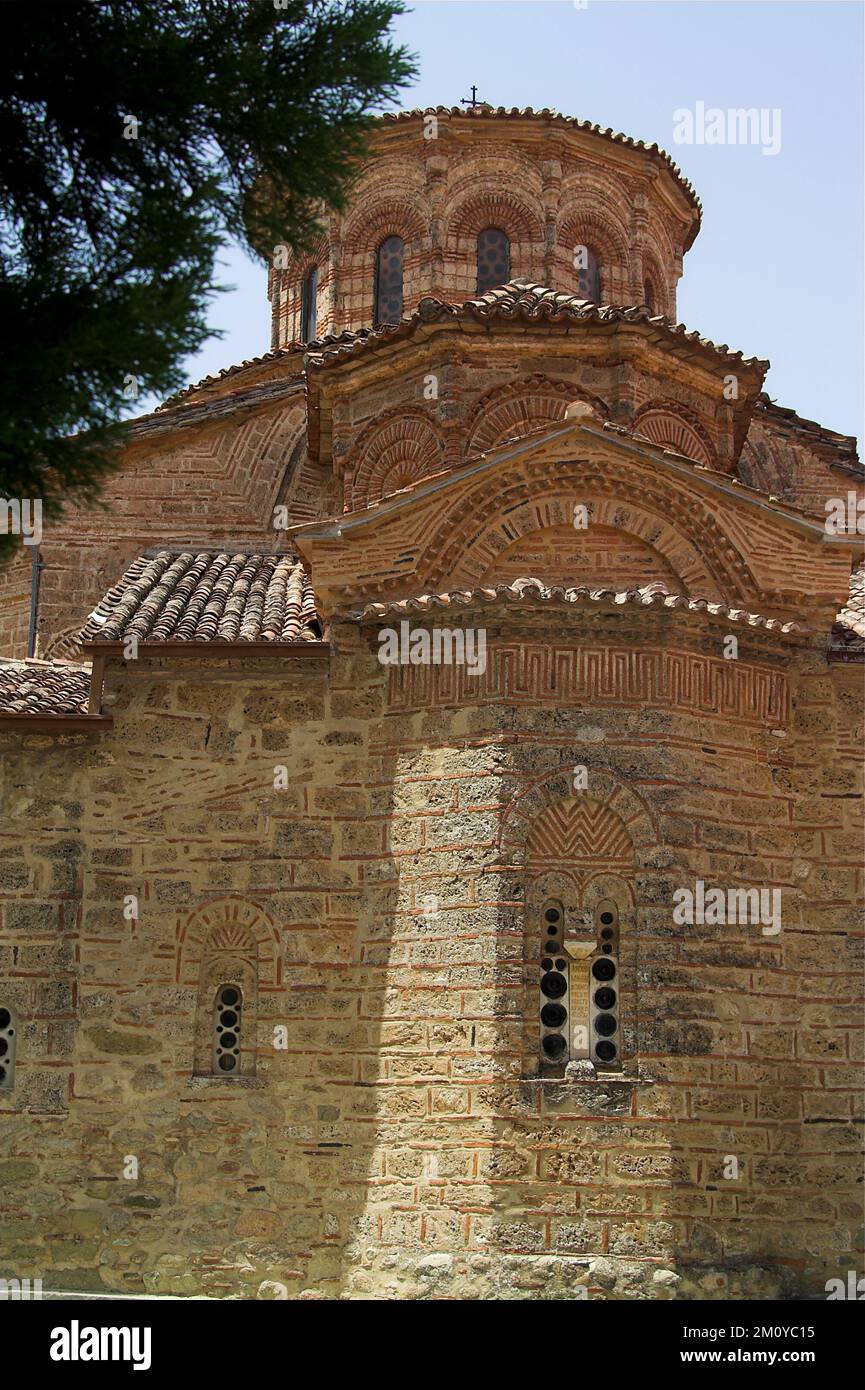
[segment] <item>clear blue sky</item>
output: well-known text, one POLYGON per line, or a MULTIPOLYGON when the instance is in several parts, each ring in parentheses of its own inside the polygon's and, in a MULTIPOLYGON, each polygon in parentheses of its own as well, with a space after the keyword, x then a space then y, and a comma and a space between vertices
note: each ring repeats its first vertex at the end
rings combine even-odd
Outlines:
MULTIPOLYGON (((680 320, 714 341, 772 361, 766 388, 777 401, 833 429, 862 437, 863 355, 863 9, 857 0, 663 0, 590 0, 582 10, 570 0, 414 0, 412 12, 399 20, 395 35, 419 56, 420 78, 399 104, 405 107, 457 104, 475 82, 480 96, 495 105, 554 108, 666 147, 695 187, 704 208, 702 230, 686 258, 677 307, 680 320), (709 106, 781 109, 781 152, 770 157, 751 145, 675 145, 673 112, 702 102, 709 106)), ((232 248, 223 259, 222 279, 238 288, 214 299, 211 321, 228 332, 188 362, 191 382, 270 348, 265 272, 232 248)))

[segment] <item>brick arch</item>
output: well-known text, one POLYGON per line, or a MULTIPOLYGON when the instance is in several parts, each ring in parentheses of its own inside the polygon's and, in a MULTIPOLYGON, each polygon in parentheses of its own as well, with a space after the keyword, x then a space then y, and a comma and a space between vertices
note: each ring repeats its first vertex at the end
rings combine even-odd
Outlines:
MULTIPOLYGON (((535 1074, 542 1060, 538 991, 546 945, 542 907, 550 899, 562 905, 565 941, 596 940, 597 922, 593 914, 600 902, 613 900, 618 909, 619 941, 616 989, 620 1019, 636 1017, 633 937, 626 947, 637 902, 635 872, 639 846, 657 843, 655 825, 643 802, 630 789, 605 774, 590 773, 590 790, 573 791, 573 762, 567 768, 543 775, 510 804, 502 838, 501 855, 523 880, 522 988, 522 1067, 524 1074, 535 1074)), ((589 1026, 590 975, 588 963, 574 959, 562 965, 570 984, 568 1006, 571 1022, 589 1026)), ((629 1033, 620 1027, 617 1036, 619 1052, 629 1048, 629 1033)))
POLYGON ((796 457, 793 450, 772 437, 758 422, 752 421, 739 458, 736 471, 738 476, 749 485, 768 494, 774 494, 785 500, 795 498, 797 480, 796 457))
POLYGON ((668 279, 668 275, 664 271, 659 260, 652 250, 646 249, 643 256, 642 271, 642 282, 650 281, 654 292, 655 299, 654 312, 658 314, 668 314, 670 301, 668 279))
POLYGON ((658 832, 652 812, 640 794, 604 769, 589 770, 589 789, 581 793, 573 790, 573 768, 580 760, 576 755, 553 769, 540 773, 515 793, 505 806, 500 821, 498 843, 510 863, 542 871, 544 858, 551 862, 556 854, 574 863, 616 871, 633 865, 640 851, 658 842, 658 832))
POLYGON ((83 658, 80 643, 80 634, 83 623, 79 622, 52 635, 43 648, 41 638, 39 642, 39 654, 41 659, 48 660, 79 660, 83 658))
POLYGON ((467 194, 455 207, 448 211, 448 239, 475 239, 484 228, 491 226, 499 227, 508 234, 513 249, 515 244, 529 242, 541 242, 543 238, 543 224, 536 212, 526 203, 509 192, 502 192, 500 188, 467 194))
POLYGON ((268 505, 268 515, 272 517, 275 506, 288 506, 292 523, 315 520, 331 514, 339 506, 337 481, 330 470, 321 464, 309 454, 307 436, 305 428, 292 447, 285 467, 268 505))
POLYGON ((654 257, 660 266, 667 266, 672 268, 676 260, 675 238, 671 234, 670 228, 663 218, 650 213, 647 234, 647 249, 650 255, 654 257))
POLYGON ((649 401, 638 410, 631 424, 631 433, 640 435, 661 447, 670 448, 709 467, 716 467, 716 452, 710 434, 694 414, 677 403, 663 400, 649 401))
POLYGON ((602 275, 605 269, 615 266, 627 268, 629 255, 628 241, 624 230, 616 226, 612 218, 592 207, 581 207, 567 213, 560 218, 556 238, 558 246, 570 256, 574 246, 582 244, 591 247, 600 258, 602 275))
POLYGON ((318 267, 317 312, 317 333, 324 317, 321 310, 327 298, 327 287, 329 279, 329 245, 327 236, 323 234, 316 241, 311 249, 294 253, 285 269, 275 269, 270 272, 269 293, 272 302, 279 342, 299 341, 302 335, 301 314, 303 283, 312 267, 318 267))
POLYGON ((376 253, 383 240, 395 234, 404 242, 402 315, 413 311, 421 297, 429 292, 432 249, 429 210, 420 195, 388 196, 373 189, 359 208, 355 207, 348 219, 341 244, 336 278, 337 310, 335 326, 340 328, 347 317, 358 323, 371 324, 375 318, 376 253))
POLYGON ((473 298, 477 292, 477 236, 485 227, 499 227, 507 234, 510 244, 510 278, 542 279, 544 239, 543 218, 527 191, 531 185, 523 170, 517 167, 509 180, 492 171, 489 164, 480 163, 470 170, 463 170, 458 185, 450 187, 443 218, 445 230, 445 254, 455 298, 473 298))
POLYGON ((603 191, 591 187, 560 202, 555 241, 555 285, 574 294, 581 294, 580 273, 573 265, 574 247, 584 244, 596 254, 599 263, 602 301, 619 303, 629 301, 633 296, 629 293, 631 256, 627 226, 603 191))
POLYGON ((384 418, 379 418, 360 438, 346 465, 344 489, 344 509, 350 511, 369 505, 385 495, 439 470, 444 466, 444 443, 438 430, 424 412, 399 410, 384 418))
POLYGON ((649 475, 636 476, 632 467, 605 462, 588 469, 577 461, 547 461, 528 477, 512 475, 504 482, 500 476, 482 478, 445 513, 418 565, 425 582, 434 588, 478 585, 497 557, 518 538, 547 527, 573 523, 573 503, 578 500, 588 506, 591 519, 633 534, 652 546, 669 565, 684 594, 732 602, 754 593, 757 587, 747 566, 702 502, 658 485, 649 475))
POLYGON ((448 172, 445 196, 445 216, 449 219, 452 215, 452 210, 462 206, 465 200, 486 192, 501 193, 503 189, 520 189, 522 193, 521 201, 531 208, 538 208, 542 202, 543 180, 537 162, 529 157, 513 144, 474 145, 451 162, 448 172))
POLYGON ((365 254, 372 255, 383 240, 390 235, 400 235, 408 248, 414 243, 429 238, 429 223, 415 202, 403 197, 368 198, 359 208, 354 209, 343 230, 341 244, 343 257, 365 254))
POLYGON ((327 266, 329 253, 329 241, 327 235, 323 233, 315 241, 311 248, 298 252, 291 256, 285 269, 276 272, 280 279, 280 287, 290 286, 293 282, 302 280, 309 270, 315 266, 322 268, 327 266))
POLYGON ((233 896, 224 896, 205 903, 177 923, 175 935, 175 977, 178 984, 198 987, 202 962, 208 954, 230 953, 256 958, 259 981, 274 988, 282 984, 282 966, 278 931, 270 914, 254 900, 233 896))
POLYGON ((601 399, 580 390, 571 383, 551 379, 540 373, 494 388, 480 398, 473 409, 466 434, 465 458, 488 451, 509 438, 527 433, 545 424, 563 422, 567 405, 577 399, 588 401, 604 418, 609 418, 609 408, 601 399))

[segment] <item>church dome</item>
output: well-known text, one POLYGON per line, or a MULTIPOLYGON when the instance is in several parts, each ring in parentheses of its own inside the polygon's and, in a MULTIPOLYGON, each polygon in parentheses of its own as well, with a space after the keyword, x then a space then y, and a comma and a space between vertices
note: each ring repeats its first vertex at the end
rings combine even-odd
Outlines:
POLYGON ((312 252, 289 258, 276 256, 269 277, 273 348, 395 322, 429 295, 459 303, 514 279, 526 279, 591 302, 618 305, 647 304, 653 312, 676 316, 676 288, 684 255, 700 228, 700 203, 670 157, 657 147, 554 112, 481 107, 441 108, 385 115, 378 124, 346 212, 326 215, 324 234, 312 252))

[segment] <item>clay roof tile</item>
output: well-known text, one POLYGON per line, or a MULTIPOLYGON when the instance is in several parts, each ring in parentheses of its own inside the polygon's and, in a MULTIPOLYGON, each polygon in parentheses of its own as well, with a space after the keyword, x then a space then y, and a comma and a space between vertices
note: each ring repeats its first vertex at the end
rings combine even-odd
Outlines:
POLYGON ((2 660, 0 664, 0 715, 83 715, 87 713, 90 684, 90 668, 58 662, 46 662, 35 660, 2 660))
POLYGON ((174 552, 162 550, 138 558, 91 614, 81 633, 81 642, 120 641, 132 636, 143 642, 180 641, 275 642, 320 641, 322 633, 313 591, 300 558, 292 550, 279 555, 250 552, 174 552))
POLYGON ((709 611, 713 616, 786 635, 805 635, 806 629, 794 621, 766 617, 712 602, 704 598, 693 598, 669 592, 657 581, 642 587, 626 589, 548 586, 536 578, 526 577, 509 583, 433 595, 429 594, 382 603, 371 603, 345 614, 346 620, 363 623, 384 617, 405 616, 411 612, 428 612, 457 604, 464 607, 503 602, 509 604, 541 604, 577 605, 587 601, 594 604, 654 606, 686 610, 692 612, 709 611))

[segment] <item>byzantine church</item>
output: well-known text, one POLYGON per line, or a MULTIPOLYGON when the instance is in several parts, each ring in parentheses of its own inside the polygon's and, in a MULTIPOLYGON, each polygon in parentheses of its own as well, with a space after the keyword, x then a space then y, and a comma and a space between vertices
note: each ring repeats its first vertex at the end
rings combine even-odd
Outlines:
POLYGON ((781 1298, 813 1296, 854 1254, 861 1214, 856 1128, 861 1078, 861 738, 865 616, 856 442, 777 404, 765 388, 769 362, 705 339, 677 322, 677 285, 702 219, 697 193, 659 147, 554 112, 474 106, 383 115, 345 212, 324 215, 319 243, 302 255, 275 246, 268 275, 270 350, 203 380, 127 426, 121 464, 104 485, 104 509, 71 506, 0 573, 0 1164, 13 1267, 58 1288, 256 1298, 781 1298), (682 892, 700 902, 690 921, 673 918, 682 892), (780 904, 777 931, 754 907, 768 897, 780 904), (827 526, 828 512, 852 503, 853 525, 827 526))

